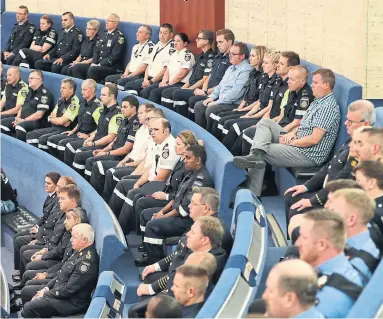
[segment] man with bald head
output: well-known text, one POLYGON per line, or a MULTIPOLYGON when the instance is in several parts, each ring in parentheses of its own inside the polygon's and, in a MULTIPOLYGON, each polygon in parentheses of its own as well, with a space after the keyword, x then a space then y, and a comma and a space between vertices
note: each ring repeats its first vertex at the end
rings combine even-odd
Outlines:
POLYGON ((99 258, 94 243, 95 234, 91 225, 85 223, 81 223, 72 228, 72 247, 75 252, 65 263, 62 267, 57 277, 53 279, 39 290, 32 300, 26 303, 23 308, 23 317, 28 318, 40 318, 56 316, 70 316, 87 310, 91 300, 91 294, 96 285, 98 276, 99 264, 99 258))
MULTIPOLYGON (((290 188, 285 192, 286 197, 285 208, 287 220, 297 214, 305 212, 309 209, 323 207, 327 199, 327 192, 325 188, 327 182, 338 179, 347 179, 352 178, 352 169, 357 163, 354 158, 350 155, 350 147, 351 137, 356 129, 374 124, 376 120, 376 116, 374 106, 370 101, 364 100, 358 100, 349 104, 345 124, 349 137, 345 143, 338 149, 328 164, 322 167, 322 169, 303 185, 297 185, 290 188)), ((365 141, 367 142, 367 133, 365 141)), ((367 152, 369 156, 371 154, 367 152)))
POLYGON ((18 67, 10 67, 7 72, 7 82, 0 104, 0 115, 2 119, 9 117, 15 117, 23 105, 29 90, 28 86, 25 82, 21 80, 20 71, 18 67))
POLYGON ((315 307, 317 288, 318 290, 317 275, 311 266, 302 260, 287 260, 275 265, 270 272, 266 282, 266 288, 262 296, 266 304, 267 316, 277 318, 325 318, 315 307))

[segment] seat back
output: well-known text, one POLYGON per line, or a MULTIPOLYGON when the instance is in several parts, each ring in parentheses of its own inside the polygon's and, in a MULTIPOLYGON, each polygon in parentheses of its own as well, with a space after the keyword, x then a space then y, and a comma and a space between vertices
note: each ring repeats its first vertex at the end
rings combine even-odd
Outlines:
POLYGON ((235 235, 234 240, 234 244, 224 270, 216 286, 206 302, 198 314, 196 318, 240 318, 246 313, 248 305, 255 295, 258 285, 258 280, 262 275, 266 258, 268 233, 266 215, 263 207, 257 199, 253 196, 249 190, 239 190, 236 195, 232 226, 232 231, 235 235))
POLYGON ((375 126, 379 127, 383 127, 383 106, 379 107, 378 107, 375 109, 376 113, 376 121, 375 126))

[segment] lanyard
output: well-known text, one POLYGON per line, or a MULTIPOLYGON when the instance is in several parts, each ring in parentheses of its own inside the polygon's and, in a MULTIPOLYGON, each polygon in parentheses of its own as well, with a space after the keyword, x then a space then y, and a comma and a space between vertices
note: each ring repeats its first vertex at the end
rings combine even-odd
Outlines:
POLYGON ((169 40, 167 44, 160 49, 157 47, 155 54, 152 61, 153 63, 155 59, 158 54, 170 44, 172 40, 169 40))

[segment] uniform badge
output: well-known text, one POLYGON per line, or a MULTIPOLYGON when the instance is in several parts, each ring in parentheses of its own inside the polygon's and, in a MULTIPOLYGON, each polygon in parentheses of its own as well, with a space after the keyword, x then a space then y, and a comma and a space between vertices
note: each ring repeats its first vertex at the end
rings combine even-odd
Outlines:
POLYGON ((89 262, 85 261, 83 261, 82 263, 81 261, 80 267, 80 271, 83 273, 87 273, 89 271, 91 264, 89 262))
POLYGON ((48 36, 51 38, 55 38, 55 33, 52 29, 52 32, 51 30, 48 36))
POLYGON ((151 54, 153 50, 153 47, 149 47, 148 53, 151 54))
POLYGON ((326 283, 328 279, 328 276, 326 275, 322 275, 324 276, 319 277, 317 282, 318 286, 318 288, 322 288, 326 283))
POLYGON ((86 259, 91 259, 92 256, 90 251, 88 251, 86 255, 86 259))
POLYGON ((169 55, 172 55, 176 50, 174 48, 170 48, 169 51, 169 55))
POLYGON ((34 31, 34 27, 30 27, 29 29, 30 33, 32 33, 33 35, 34 31))
POLYGON ((191 59, 191 55, 192 54, 188 53, 186 54, 185 55, 185 61, 190 61, 191 59))
POLYGON ((122 45, 124 42, 124 38, 123 37, 119 37, 118 39, 118 43, 122 45))
POLYGON ((46 104, 47 104, 48 100, 48 97, 46 96, 42 96, 41 99, 41 103, 46 104))
POLYGON ((78 34, 78 41, 81 42, 83 41, 83 36, 80 32, 80 34, 78 34))
POLYGON ((300 106, 302 109, 306 109, 309 105, 309 98, 307 97, 302 97, 300 101, 300 106))
POLYGON ((69 108, 72 112, 73 111, 76 109, 76 105, 74 104, 70 104, 69 108))
POLYGON ((162 156, 165 160, 166 159, 169 157, 169 150, 165 150, 162 152, 162 156))
POLYGON ((42 89, 42 92, 45 93, 47 92, 46 89, 42 89))
POLYGON ((207 63, 208 68, 211 68, 213 64, 213 61, 211 60, 210 59, 207 63))
POLYGON ((133 130, 136 131, 139 129, 140 125, 138 124, 134 125, 133 126, 133 130))
POLYGON ((197 180, 197 182, 196 180, 193 184, 193 187, 202 187, 203 185, 202 181, 197 180))
POLYGON ((27 92, 26 91, 22 91, 21 93, 22 97, 26 97, 27 96, 27 92))
POLYGON ((121 125, 122 121, 123 120, 119 117, 117 117, 116 121, 117 125, 121 125))
POLYGON ((108 40, 107 43, 107 47, 111 47, 112 40, 108 40))
POLYGON ((352 160, 351 162, 351 166, 354 167, 355 167, 359 164, 358 163, 356 160, 352 160))

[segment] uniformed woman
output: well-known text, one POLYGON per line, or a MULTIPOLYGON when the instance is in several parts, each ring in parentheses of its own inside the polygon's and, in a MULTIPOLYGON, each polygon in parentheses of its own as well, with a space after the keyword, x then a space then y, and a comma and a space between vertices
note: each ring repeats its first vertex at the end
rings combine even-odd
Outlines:
POLYGON ((170 60, 162 80, 158 88, 152 90, 150 94, 148 99, 156 103, 161 104, 161 99, 162 91, 169 88, 174 87, 179 87, 183 85, 187 82, 191 75, 193 67, 195 63, 195 59, 193 53, 186 48, 190 43, 188 36, 184 33, 177 33, 174 38, 174 47, 176 51, 171 54, 170 60))
POLYGON ((35 68, 35 61, 42 59, 43 56, 56 45, 57 37, 58 37, 56 31, 52 28, 53 22, 51 18, 47 15, 43 15, 40 20, 40 29, 34 33, 33 41, 30 48, 26 48, 20 49, 13 63, 14 66, 18 66, 32 69, 35 68))

